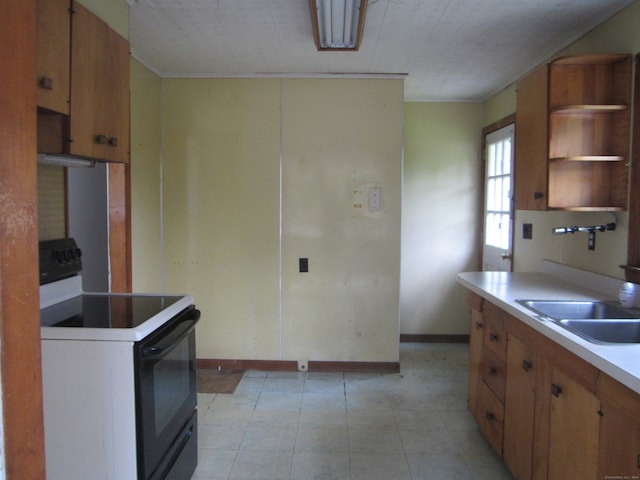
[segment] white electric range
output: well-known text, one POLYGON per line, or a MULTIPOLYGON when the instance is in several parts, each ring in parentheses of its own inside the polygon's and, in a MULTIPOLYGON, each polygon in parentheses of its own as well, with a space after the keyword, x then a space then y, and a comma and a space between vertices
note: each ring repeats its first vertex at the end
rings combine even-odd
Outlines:
POLYGON ((154 480, 182 480, 190 478, 197 463, 197 436, 195 354, 195 326, 200 316, 190 295, 92 293, 82 292, 81 263, 82 252, 71 238, 40 243, 41 285, 40 289, 42 356, 47 479, 154 480))

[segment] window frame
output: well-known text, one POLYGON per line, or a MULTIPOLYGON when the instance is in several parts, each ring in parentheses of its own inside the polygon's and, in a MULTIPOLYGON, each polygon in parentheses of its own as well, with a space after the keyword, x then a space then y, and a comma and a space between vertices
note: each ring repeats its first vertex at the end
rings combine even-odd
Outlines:
MULTIPOLYGON (((481 154, 480 177, 482 185, 480 195, 481 200, 478 204, 477 217, 479 219, 476 235, 477 246, 479 253, 477 267, 478 271, 482 271, 483 261, 483 250, 485 234, 484 219, 486 196, 486 146, 486 136, 492 133, 511 124, 516 124, 516 114, 514 113, 491 124, 486 126, 482 129, 481 146, 481 154)), ((515 179, 517 157, 514 147, 513 156, 513 170, 511 176, 515 179)), ((515 182, 513 185, 514 190, 513 194, 515 194, 515 182)), ((514 141, 515 139, 515 130, 514 132, 514 141)), ((515 216, 515 209, 513 213, 515 216)))

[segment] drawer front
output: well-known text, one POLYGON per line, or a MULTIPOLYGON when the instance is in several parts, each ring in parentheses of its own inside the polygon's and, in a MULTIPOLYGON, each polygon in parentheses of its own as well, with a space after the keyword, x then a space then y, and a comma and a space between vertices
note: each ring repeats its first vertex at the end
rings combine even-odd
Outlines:
POLYGON ((502 360, 506 360, 506 354, 507 340, 506 331, 504 325, 504 315, 506 314, 492 304, 486 304, 484 312, 485 327, 484 330, 484 343, 486 347, 494 353, 502 360))
POLYGON ((483 352, 482 373, 482 379, 502 402, 504 402, 506 379, 506 362, 486 347, 485 347, 483 352))
POLYGON ((503 441, 504 409, 504 405, 485 383, 481 382, 479 386, 478 410, 476 419, 482 432, 500 457, 502 457, 503 441))

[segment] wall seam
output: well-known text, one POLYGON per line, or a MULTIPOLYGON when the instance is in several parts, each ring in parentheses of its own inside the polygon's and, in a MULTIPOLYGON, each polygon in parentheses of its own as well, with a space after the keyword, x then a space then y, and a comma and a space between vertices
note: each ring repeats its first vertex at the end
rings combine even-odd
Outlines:
POLYGON ((278 311, 279 333, 279 359, 283 359, 283 292, 282 277, 283 271, 282 266, 283 258, 282 254, 283 250, 283 165, 283 110, 282 102, 283 100, 283 79, 281 78, 279 84, 279 173, 279 267, 278 278, 279 300, 278 311))

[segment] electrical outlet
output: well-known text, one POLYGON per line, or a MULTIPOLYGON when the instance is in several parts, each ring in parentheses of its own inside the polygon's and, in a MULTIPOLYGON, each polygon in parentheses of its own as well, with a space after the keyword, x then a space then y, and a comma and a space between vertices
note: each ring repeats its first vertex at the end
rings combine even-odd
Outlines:
POLYGON ((299 258, 299 272, 302 273, 306 273, 309 271, 308 268, 308 258, 299 258))

